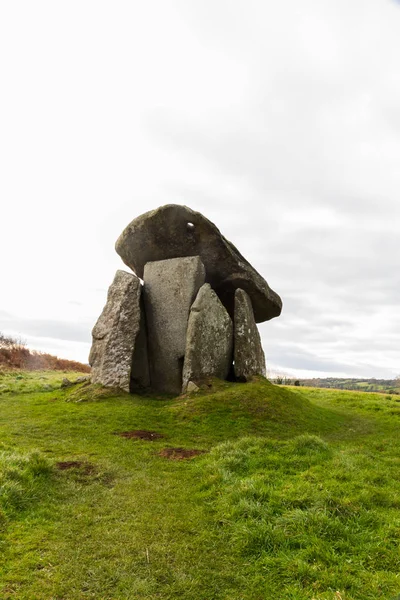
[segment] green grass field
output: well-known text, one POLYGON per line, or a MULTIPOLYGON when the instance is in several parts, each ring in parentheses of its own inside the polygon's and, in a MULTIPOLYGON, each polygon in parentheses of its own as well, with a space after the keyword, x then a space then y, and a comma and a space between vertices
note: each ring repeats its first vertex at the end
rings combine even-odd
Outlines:
POLYGON ((24 600, 174 600, 388 600, 400 598, 400 403, 397 396, 280 386, 262 380, 248 384, 217 383, 207 391, 185 397, 157 399, 120 394, 84 384, 63 390, 58 387, 63 375, 21 373, 22 380, 14 372, 0 392, 0 598, 24 600), (117 435, 131 431, 154 432, 150 440, 117 435), (192 449, 202 452, 190 457, 192 449))

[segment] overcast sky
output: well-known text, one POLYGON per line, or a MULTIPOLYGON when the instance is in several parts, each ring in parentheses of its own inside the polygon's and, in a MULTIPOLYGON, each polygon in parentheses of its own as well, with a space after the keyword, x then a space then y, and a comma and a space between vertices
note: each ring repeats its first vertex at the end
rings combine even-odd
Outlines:
POLYGON ((123 228, 137 215, 167 203, 184 204, 210 218, 282 297, 284 306, 281 317, 260 325, 269 371, 296 375, 381 377, 390 378, 400 373, 400 3, 393 0, 206 0, 23 1, 0 2, 0 140, 1 256, 0 331, 22 335, 31 347, 86 362, 90 346, 91 330, 105 302, 107 289, 117 268, 125 268, 113 247, 123 228))

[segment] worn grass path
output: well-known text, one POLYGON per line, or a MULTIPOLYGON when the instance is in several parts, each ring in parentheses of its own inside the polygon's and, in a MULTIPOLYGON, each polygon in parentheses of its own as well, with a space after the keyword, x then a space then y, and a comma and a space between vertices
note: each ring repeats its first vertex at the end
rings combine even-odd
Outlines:
POLYGON ((218 384, 208 392, 182 398, 158 399, 111 393, 91 386, 41 392, 42 379, 31 390, 2 393, 0 400, 0 598, 24 600, 136 599, 229 600, 390 600, 400 594, 400 551, 399 427, 400 403, 384 395, 274 386, 263 380, 250 384, 218 384), (169 460, 159 455, 161 450, 172 447, 207 451, 191 460, 169 460), (165 437, 151 441, 120 437, 118 433, 135 430, 156 431, 165 437))

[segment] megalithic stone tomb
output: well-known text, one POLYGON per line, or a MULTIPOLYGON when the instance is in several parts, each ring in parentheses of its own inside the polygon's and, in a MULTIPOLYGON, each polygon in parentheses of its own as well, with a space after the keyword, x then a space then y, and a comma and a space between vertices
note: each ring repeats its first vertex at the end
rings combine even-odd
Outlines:
POLYGON ((117 240, 116 250, 126 264, 134 273, 118 271, 108 293, 107 303, 93 330, 93 343, 89 359, 92 369, 92 382, 133 392, 147 389, 176 395, 211 377, 225 379, 234 375, 238 381, 246 381, 257 375, 265 376, 265 360, 256 323, 278 317, 283 306, 280 297, 270 288, 265 280, 238 251, 233 244, 224 238, 216 226, 199 213, 180 205, 167 205, 142 215, 132 221, 117 240))

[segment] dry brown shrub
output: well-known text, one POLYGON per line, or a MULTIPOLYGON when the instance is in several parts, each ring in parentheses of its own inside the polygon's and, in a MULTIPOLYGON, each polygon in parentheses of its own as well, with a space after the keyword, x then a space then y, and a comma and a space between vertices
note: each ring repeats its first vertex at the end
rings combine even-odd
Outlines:
POLYGON ((0 367, 8 369, 43 370, 56 370, 69 371, 90 372, 90 366, 79 362, 65 359, 61 359, 48 353, 40 352, 28 349, 25 341, 5 335, 0 332, 0 367))

